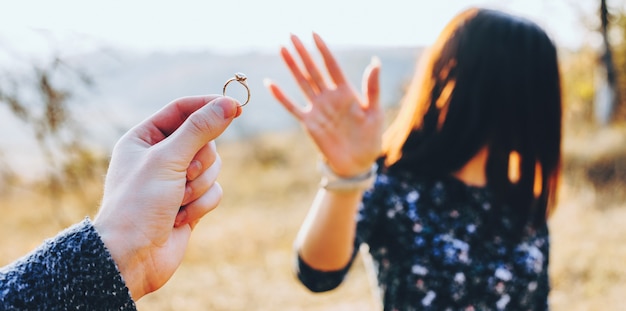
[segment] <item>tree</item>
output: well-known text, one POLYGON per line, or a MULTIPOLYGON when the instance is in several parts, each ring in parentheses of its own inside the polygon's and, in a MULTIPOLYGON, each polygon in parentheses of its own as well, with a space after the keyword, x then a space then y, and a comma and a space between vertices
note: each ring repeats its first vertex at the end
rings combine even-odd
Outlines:
POLYGON ((616 105, 619 95, 617 84, 617 75, 613 58, 612 49, 609 34, 609 23, 610 17, 607 5, 606 0, 600 0, 600 7, 599 11, 600 19, 600 32, 602 39, 602 49, 600 59, 602 65, 604 77, 600 77, 598 86, 596 90, 598 96, 596 96, 596 115, 602 124, 607 124, 614 115, 616 105))
POLYGON ((609 15, 610 28, 609 31, 610 36, 613 40, 612 42, 613 58, 615 67, 616 85, 618 92, 618 97, 614 108, 612 121, 618 123, 626 122, 626 12, 623 7, 613 9, 613 13, 609 15))
MULTIPOLYGON (((70 103, 73 95, 79 90, 93 87, 94 81, 85 71, 75 67, 69 62, 57 55, 36 60, 12 53, 10 47, 0 45, 0 56, 6 55, 11 61, 12 70, 4 68, 0 75, 0 105, 4 105, 13 116, 25 124, 30 131, 45 161, 46 170, 38 182, 55 209, 59 210, 59 221, 64 222, 61 204, 62 197, 70 191, 81 193, 82 181, 92 179, 101 175, 106 166, 107 160, 102 156, 95 154, 87 144, 82 134, 84 133, 83 125, 74 119, 70 103)), ((13 171, 5 157, 0 157, 0 183, 5 194, 10 186, 21 182, 18 172, 13 171)), ((6 146, 0 146, 0 152, 7 153, 6 146)))

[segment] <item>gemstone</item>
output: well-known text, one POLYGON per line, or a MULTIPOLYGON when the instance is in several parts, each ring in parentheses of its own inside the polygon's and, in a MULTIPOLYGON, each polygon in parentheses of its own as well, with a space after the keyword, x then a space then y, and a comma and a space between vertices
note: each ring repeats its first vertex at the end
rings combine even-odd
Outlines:
POLYGON ((239 73, 235 73, 235 79, 240 82, 246 81, 247 79, 246 75, 242 73, 238 72, 239 73))

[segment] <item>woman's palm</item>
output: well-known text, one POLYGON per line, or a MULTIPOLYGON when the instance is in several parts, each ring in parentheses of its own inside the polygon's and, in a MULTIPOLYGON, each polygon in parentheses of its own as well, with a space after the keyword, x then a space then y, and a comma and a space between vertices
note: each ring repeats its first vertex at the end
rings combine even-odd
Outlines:
POLYGON ((322 55, 323 59, 332 82, 328 82, 323 78, 309 54, 297 37, 292 36, 292 41, 304 65, 304 69, 300 69, 289 52, 286 48, 281 48, 281 55, 300 87, 308 101, 308 105, 303 108, 287 98, 280 88, 271 81, 267 85, 274 97, 290 112, 297 118, 312 138, 328 163, 336 174, 347 176, 351 176, 367 171, 376 158, 380 155, 383 115, 378 102, 378 82, 379 64, 376 60, 367 69, 364 75, 364 94, 362 99, 345 78, 333 56, 319 36, 314 35, 315 42, 322 55))

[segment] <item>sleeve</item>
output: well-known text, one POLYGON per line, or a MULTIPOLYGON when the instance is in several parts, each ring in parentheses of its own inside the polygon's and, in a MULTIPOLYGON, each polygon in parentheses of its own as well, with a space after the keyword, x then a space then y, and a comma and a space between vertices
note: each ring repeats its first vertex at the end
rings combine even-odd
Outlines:
MULTIPOLYGON (((367 243, 370 237, 375 230, 380 209, 376 207, 375 202, 381 197, 380 182, 380 177, 378 177, 373 189, 365 193, 357 215, 356 214, 357 229, 352 256, 349 262, 341 269, 334 271, 322 271, 314 269, 310 266, 297 254, 297 261, 295 267, 297 277, 303 285, 313 292, 323 292, 332 290, 339 286, 344 280, 358 253, 362 243, 367 243)), ((382 181, 387 180, 383 177, 382 181)))
POLYGON ((355 249, 351 259, 344 268, 334 271, 325 271, 317 270, 311 267, 303 260, 299 254, 297 255, 296 273, 298 278, 304 286, 313 292, 318 293, 332 290, 339 286, 343 281, 353 262, 359 249, 355 249))
POLYGON ((46 241, 31 253, 0 269, 0 309, 5 310, 136 310, 136 306, 114 261, 89 219, 85 220, 61 232, 55 237, 46 241))

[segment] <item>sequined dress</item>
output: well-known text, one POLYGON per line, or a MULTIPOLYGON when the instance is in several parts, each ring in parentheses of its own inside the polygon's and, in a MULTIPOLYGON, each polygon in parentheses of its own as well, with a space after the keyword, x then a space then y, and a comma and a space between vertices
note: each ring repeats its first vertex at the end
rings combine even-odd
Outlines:
POLYGON ((512 213, 503 205, 497 209, 488 187, 470 187, 452 177, 440 178, 419 178, 379 174, 373 189, 365 194, 357 216, 357 232, 353 259, 344 269, 337 271, 318 271, 310 267, 298 256, 297 275, 305 286, 316 292, 331 290, 340 284, 349 270, 359 247, 363 243, 368 244, 385 310, 548 310, 549 279, 548 274, 549 248, 549 235, 547 225, 536 228, 527 227, 521 240, 512 230, 512 213))

